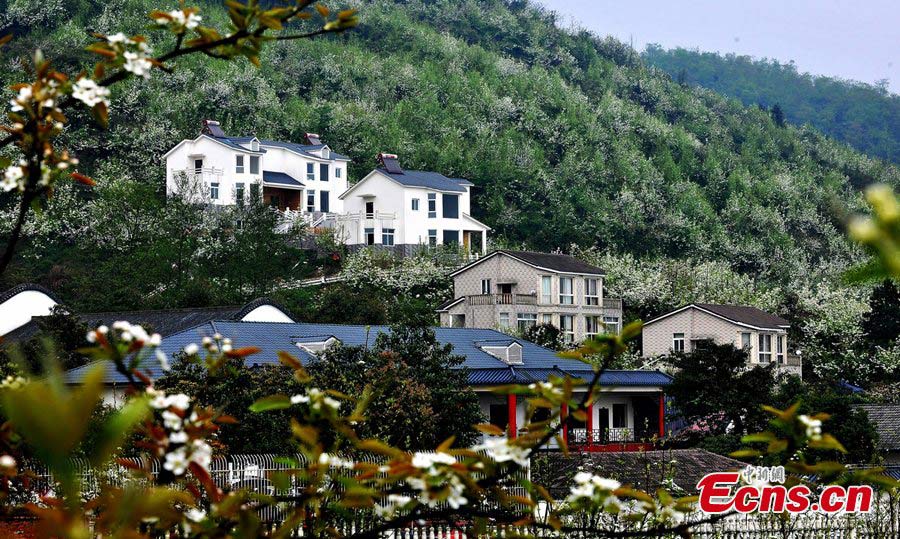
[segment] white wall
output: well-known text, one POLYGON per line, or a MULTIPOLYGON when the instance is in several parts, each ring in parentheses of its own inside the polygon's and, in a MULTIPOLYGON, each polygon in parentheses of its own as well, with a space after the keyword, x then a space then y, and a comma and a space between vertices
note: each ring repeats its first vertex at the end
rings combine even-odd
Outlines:
POLYGON ((25 290, 10 298, 0 305, 0 335, 3 335, 29 322, 32 317, 48 315, 57 302, 42 292, 34 290, 25 290))
POLYGON ((274 306, 270 305, 262 305, 247 313, 241 320, 243 321, 260 322, 293 323, 293 319, 281 310, 274 306))

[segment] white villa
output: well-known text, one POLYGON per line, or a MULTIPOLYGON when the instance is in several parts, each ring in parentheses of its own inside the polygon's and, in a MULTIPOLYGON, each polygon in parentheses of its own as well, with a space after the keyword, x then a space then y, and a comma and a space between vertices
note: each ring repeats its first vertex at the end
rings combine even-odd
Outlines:
POLYGON ((471 217, 470 181, 449 177, 436 172, 401 169, 397 155, 381 153, 377 156, 380 165, 338 197, 343 201, 345 213, 336 216, 336 226, 340 229, 344 242, 348 245, 418 246, 459 245, 469 252, 485 253, 489 227, 471 217))
POLYGON ((203 120, 200 134, 195 139, 185 139, 165 154, 167 195, 177 194, 195 202, 221 206, 240 204, 254 197, 262 197, 263 202, 284 212, 286 217, 302 219, 312 226, 334 229, 338 238, 348 246, 381 246, 408 252, 420 246, 459 245, 469 252, 482 253, 486 251, 488 227, 471 216, 470 182, 429 171, 403 170, 396 155, 383 153, 378 155, 379 166, 351 187, 348 181, 349 158, 333 151, 315 133, 306 133, 306 144, 260 139, 254 136, 235 137, 226 135, 217 121, 203 120))
POLYGON ((179 194, 197 202, 203 202, 214 205, 231 205, 240 204, 252 197, 262 196, 263 202, 290 214, 295 213, 311 222, 331 212, 343 212, 343 202, 338 197, 348 188, 347 169, 349 158, 333 151, 313 133, 306 133, 306 144, 260 139, 254 136, 231 137, 226 135, 215 120, 203 120, 201 133, 196 138, 183 140, 165 154, 167 195, 179 194))

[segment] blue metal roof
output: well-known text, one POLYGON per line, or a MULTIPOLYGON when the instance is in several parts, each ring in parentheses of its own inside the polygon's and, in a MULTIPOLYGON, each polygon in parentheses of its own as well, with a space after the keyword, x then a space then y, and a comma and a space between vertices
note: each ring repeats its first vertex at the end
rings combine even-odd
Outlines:
POLYGON ((465 192, 465 186, 471 186, 473 184, 465 180, 453 178, 449 178, 437 172, 410 170, 403 170, 403 173, 392 173, 383 168, 376 168, 377 171, 403 185, 415 187, 423 187, 442 191, 461 192, 465 192))
MULTIPOLYGON (((471 328, 433 328, 439 343, 452 345, 454 353, 465 357, 462 367, 470 369, 469 380, 471 385, 491 385, 511 383, 527 383, 546 379, 551 374, 589 379, 592 374, 591 366, 576 360, 561 358, 554 351, 520 339, 513 338, 496 330, 471 328), (481 349, 477 343, 514 341, 522 345, 522 364, 511 366, 481 349)), ((235 347, 256 346, 262 351, 245 359, 246 366, 278 364, 277 351, 289 351, 305 364, 314 358, 311 354, 296 345, 301 342, 320 342, 332 335, 345 345, 373 345, 378 334, 391 330, 386 326, 369 326, 326 324, 231 321, 214 321, 165 337, 161 349, 170 359, 190 343, 198 343, 205 336, 217 334, 231 338, 235 347)), ((602 385, 621 386, 664 386, 671 382, 671 377, 656 371, 611 371, 603 374, 601 381, 602 385)), ((79 383, 89 368, 84 366, 66 372, 66 380, 70 383, 79 383)), ((144 366, 152 378, 161 377, 162 371, 158 363, 149 360, 144 366)), ((108 369, 105 381, 109 383, 126 383, 124 377, 108 369)))
POLYGON ((263 179, 264 183, 271 183, 291 186, 296 187, 302 187, 305 185, 288 174, 281 172, 263 170, 263 179))
MULTIPOLYGON (((322 157, 312 154, 311 152, 318 151, 325 147, 325 144, 311 145, 299 144, 291 142, 271 140, 267 139, 258 139, 261 146, 266 146, 283 148, 317 159, 323 159, 322 157)), ((241 145, 251 142, 256 137, 218 137, 217 140, 221 140, 237 146, 241 149, 248 150, 241 145)), ((349 157, 330 150, 329 160, 349 160, 349 157)), ((262 148, 260 151, 265 152, 262 148)))

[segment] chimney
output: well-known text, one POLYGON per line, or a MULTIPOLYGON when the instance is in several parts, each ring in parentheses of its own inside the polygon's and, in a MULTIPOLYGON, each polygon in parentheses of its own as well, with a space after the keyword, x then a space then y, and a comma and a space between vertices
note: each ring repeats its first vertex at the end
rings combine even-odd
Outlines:
POLYGON ((385 153, 383 152, 378 154, 377 159, 381 165, 388 173, 395 174, 403 174, 403 171, 399 164, 398 156, 395 154, 385 153))
POLYGON ((316 133, 305 133, 306 139, 309 145, 322 145, 320 135, 316 133))
POLYGON ((221 128, 219 122, 214 120, 207 120, 202 121, 201 135, 203 134, 218 138, 222 138, 226 136, 224 132, 221 128))

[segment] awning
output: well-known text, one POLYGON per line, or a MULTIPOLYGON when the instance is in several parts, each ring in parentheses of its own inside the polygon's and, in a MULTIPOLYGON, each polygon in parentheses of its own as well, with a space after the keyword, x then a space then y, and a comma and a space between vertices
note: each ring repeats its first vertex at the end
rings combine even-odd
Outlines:
POLYGON ((269 186, 281 188, 302 190, 304 188, 304 184, 287 174, 282 172, 268 171, 263 170, 263 184, 269 186))

